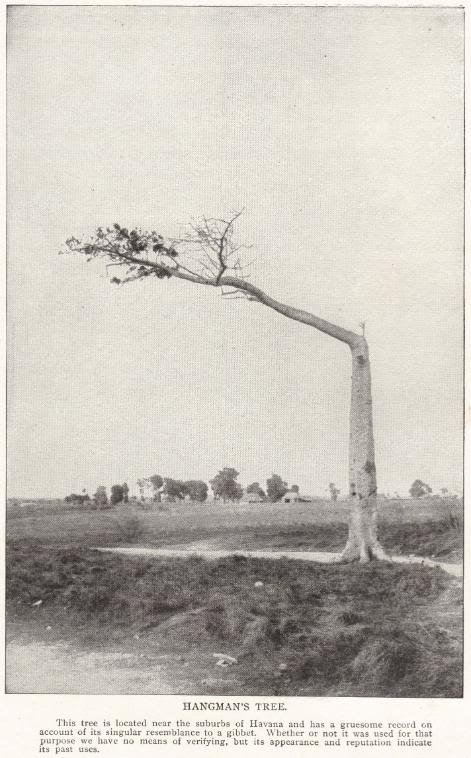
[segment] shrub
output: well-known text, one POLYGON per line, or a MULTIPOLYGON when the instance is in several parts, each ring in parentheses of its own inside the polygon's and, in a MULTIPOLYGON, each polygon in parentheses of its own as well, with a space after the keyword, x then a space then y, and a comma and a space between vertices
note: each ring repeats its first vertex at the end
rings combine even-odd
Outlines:
POLYGON ((137 542, 143 535, 145 531, 145 527, 143 521, 136 512, 130 512, 119 516, 116 521, 121 537, 121 541, 126 542, 137 542))

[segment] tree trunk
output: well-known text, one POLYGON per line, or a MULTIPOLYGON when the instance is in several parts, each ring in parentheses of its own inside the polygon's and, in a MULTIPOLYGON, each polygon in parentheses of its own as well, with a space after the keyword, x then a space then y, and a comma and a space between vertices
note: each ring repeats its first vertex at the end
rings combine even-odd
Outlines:
POLYGON ((350 345, 352 357, 352 373, 349 450, 349 494, 352 502, 347 543, 340 557, 341 561, 350 561, 359 560, 362 564, 375 559, 387 559, 388 557, 379 543, 377 536, 377 492, 372 407, 370 363, 366 339, 362 338, 356 341, 354 345, 350 345))

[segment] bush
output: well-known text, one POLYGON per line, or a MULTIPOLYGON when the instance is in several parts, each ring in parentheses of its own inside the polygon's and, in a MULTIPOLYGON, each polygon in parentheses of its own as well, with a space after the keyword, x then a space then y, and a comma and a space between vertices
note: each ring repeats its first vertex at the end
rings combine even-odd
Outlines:
POLYGON ((145 527, 143 521, 136 512, 131 512, 122 514, 115 520, 121 536, 121 541, 134 543, 141 539, 145 531, 145 527))

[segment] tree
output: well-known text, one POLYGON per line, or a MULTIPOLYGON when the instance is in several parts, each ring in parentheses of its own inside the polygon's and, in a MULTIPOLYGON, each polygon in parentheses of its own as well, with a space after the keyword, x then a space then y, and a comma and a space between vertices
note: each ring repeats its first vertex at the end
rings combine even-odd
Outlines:
POLYGON ((329 487, 331 498, 332 501, 336 502, 337 500, 338 494, 340 494, 340 490, 336 488, 336 487, 335 483, 329 483, 329 487))
POLYGON ((295 484, 291 486, 291 490, 299 494, 300 489, 299 485, 295 484))
POLYGON ((164 483, 164 479, 159 475, 156 474, 149 477, 148 480, 152 486, 154 493, 154 500, 159 502, 160 498, 160 494, 159 490, 163 487, 164 483))
POLYGON ((245 298, 250 301, 261 304, 288 318, 313 328, 340 342, 350 350, 352 365, 349 447, 349 493, 352 504, 347 542, 340 560, 368 562, 374 558, 388 558, 377 539, 377 492, 369 351, 363 328, 361 335, 307 312, 275 300, 248 280, 240 256, 241 246, 234 242, 234 227, 240 212, 231 215, 229 219, 205 218, 190 225, 182 237, 167 240, 155 231, 146 232, 137 227, 130 231, 117 223, 105 229, 101 227, 86 241, 72 237, 67 240, 65 252, 77 253, 85 256, 87 260, 102 259, 123 273, 120 277, 114 275, 110 281, 118 285, 142 280, 151 277, 163 280, 172 278, 207 287, 218 288, 225 297, 245 298))
POLYGON ((110 501, 112 505, 116 505, 124 501, 124 493, 123 486, 119 484, 114 484, 116 485, 112 485, 111 490, 110 501))
POLYGON ((172 499, 183 499, 187 492, 186 486, 183 481, 177 480, 168 477, 164 479, 164 492, 172 499))
POLYGON ((415 498, 419 498, 432 493, 432 488, 419 479, 416 479, 411 486, 409 490, 411 497, 415 498))
POLYGON ((249 485, 248 485, 246 489, 247 493, 251 494, 255 494, 261 498, 261 499, 265 499, 266 496, 264 490, 263 490, 258 482, 255 482, 249 485))
POLYGON ((106 488, 105 486, 98 486, 94 498, 95 502, 98 509, 105 509, 108 505, 108 498, 106 488))
POLYGON ((267 479, 267 495, 269 499, 273 502, 280 500, 288 490, 288 486, 286 482, 284 482, 280 476, 276 474, 272 474, 271 478, 267 479))
POLYGON ((207 498, 208 494, 208 485, 204 481, 198 480, 189 480, 184 483, 186 490, 192 501, 199 502, 205 502, 207 498))
POLYGON ((126 482, 122 484, 123 494, 123 501, 126 505, 129 501, 129 488, 126 482))
POLYGON ((141 501, 144 502, 146 498, 146 492, 148 493, 149 489, 151 486, 150 480, 144 477, 137 480, 137 484, 139 491, 141 501))
POLYGON ((214 493, 215 499, 222 499, 224 502, 228 500, 240 500, 242 496, 243 492, 241 485, 236 480, 240 473, 233 468, 226 467, 219 472, 210 482, 211 487, 214 493))

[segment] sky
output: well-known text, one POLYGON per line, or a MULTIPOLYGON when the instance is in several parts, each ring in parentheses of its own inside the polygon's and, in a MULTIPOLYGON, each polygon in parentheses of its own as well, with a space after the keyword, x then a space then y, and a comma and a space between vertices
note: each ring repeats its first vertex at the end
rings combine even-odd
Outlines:
POLYGON ((462 309, 463 185, 462 10, 437 8, 207 8, 9 6, 8 19, 8 495, 20 497, 54 497, 127 480, 132 490, 137 478, 151 474, 209 481, 224 465, 237 468, 242 484, 265 481, 274 471, 307 494, 327 494, 330 481, 347 491, 350 360, 347 346, 255 303, 223 300, 218 292, 173 279, 112 286, 104 266, 57 253, 71 234, 80 237, 115 222, 177 235, 183 223, 202 215, 221 216, 245 208, 236 228, 239 241, 250 245, 251 281, 278 299, 358 332, 364 320, 372 364, 378 491, 407 493, 414 478, 459 492, 462 487, 462 309))

